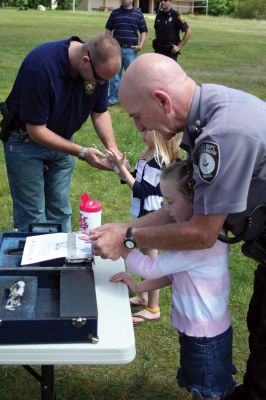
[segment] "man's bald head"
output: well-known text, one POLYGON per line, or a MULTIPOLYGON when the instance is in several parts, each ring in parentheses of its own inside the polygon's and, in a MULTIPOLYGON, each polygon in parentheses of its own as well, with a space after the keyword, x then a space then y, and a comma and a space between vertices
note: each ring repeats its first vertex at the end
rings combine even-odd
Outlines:
MULTIPOLYGON (((170 58, 156 53, 147 53, 138 57, 126 70, 122 79, 119 90, 119 97, 122 105, 131 116, 138 109, 133 105, 139 105, 146 108, 154 106, 151 112, 156 112, 156 106, 162 107, 165 99, 169 106, 166 111, 171 115, 172 123, 179 125, 183 119, 183 124, 187 116, 191 103, 196 84, 193 80, 189 78, 182 68, 176 62, 170 58)), ((153 128, 158 129, 158 126, 153 128)))
POLYGON ((166 90, 170 90, 172 86, 181 85, 187 77, 186 73, 183 70, 176 62, 168 57, 153 53, 146 53, 137 58, 126 70, 120 85, 119 94, 123 100, 125 90, 126 91, 130 91, 131 96, 133 96, 149 92, 156 89, 166 90))

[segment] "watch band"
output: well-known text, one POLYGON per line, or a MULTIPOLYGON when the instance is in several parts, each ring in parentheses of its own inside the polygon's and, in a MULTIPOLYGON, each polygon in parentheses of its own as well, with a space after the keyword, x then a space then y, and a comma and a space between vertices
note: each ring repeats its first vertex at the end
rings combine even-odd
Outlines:
POLYGON ((87 148, 86 148, 82 146, 81 147, 79 151, 78 158, 83 161, 85 161, 85 155, 87 148))
POLYGON ((132 227, 128 227, 126 232, 125 237, 127 239, 131 239, 132 238, 133 240, 132 233, 132 227))
POLYGON ((123 241, 124 246, 128 249, 132 249, 131 250, 137 247, 136 243, 132 235, 132 227, 129 227, 126 232, 125 237, 123 241))

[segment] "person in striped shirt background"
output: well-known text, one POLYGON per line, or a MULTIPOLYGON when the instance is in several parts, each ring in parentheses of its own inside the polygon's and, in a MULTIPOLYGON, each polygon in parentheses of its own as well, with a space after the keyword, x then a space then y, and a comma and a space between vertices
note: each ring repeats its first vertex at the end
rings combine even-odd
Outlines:
POLYGON ((118 103, 118 91, 123 69, 126 70, 129 65, 137 58, 137 54, 143 47, 147 37, 147 26, 142 12, 139 8, 133 7, 133 0, 122 0, 122 4, 121 7, 114 9, 111 13, 106 23, 105 30, 106 35, 112 36, 119 42, 121 49, 121 56, 122 62, 120 71, 110 80, 109 85, 110 92, 107 105, 112 106, 118 103))
MULTIPOLYGON (((228 245, 217 240, 211 248, 198 250, 168 251, 160 254, 156 258, 152 258, 137 251, 124 248, 122 255, 126 261, 128 271, 147 279, 137 284, 129 274, 122 272, 115 275, 111 278, 112 282, 124 281, 132 291, 139 293, 172 285, 172 324, 179 331, 180 353, 180 367, 177 373, 177 384, 192 393, 192 400, 207 399, 221 400, 224 396, 233 392, 235 384, 232 375, 235 371, 232 362, 232 331, 230 314, 228 308, 228 301, 230 286, 228 267, 228 245)), ((170 216, 177 221, 187 221, 191 218, 193 211, 193 167, 190 161, 179 161, 171 164, 162 171, 160 183, 162 192, 167 202, 166 209, 170 216)))

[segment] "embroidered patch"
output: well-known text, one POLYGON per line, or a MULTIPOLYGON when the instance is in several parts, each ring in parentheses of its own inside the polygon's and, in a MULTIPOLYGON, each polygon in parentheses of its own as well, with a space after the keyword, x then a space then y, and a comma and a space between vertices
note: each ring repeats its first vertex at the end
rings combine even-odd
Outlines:
POLYGON ((210 142, 203 142, 198 147, 197 151, 199 158, 199 164, 198 168, 201 179, 208 183, 210 183, 214 179, 218 172, 220 161, 220 154, 219 147, 216 143, 210 142))
POLYGON ((181 23, 185 23, 186 22, 184 18, 180 15, 179 17, 178 15, 178 18, 181 23))

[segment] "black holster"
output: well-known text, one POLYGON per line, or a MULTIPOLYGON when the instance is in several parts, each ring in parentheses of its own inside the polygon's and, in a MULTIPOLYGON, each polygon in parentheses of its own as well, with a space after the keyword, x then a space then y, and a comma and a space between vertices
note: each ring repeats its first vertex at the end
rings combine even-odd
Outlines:
POLYGON ((2 116, 2 118, 0 124, 0 139, 4 142, 8 139, 10 131, 10 128, 14 118, 14 114, 9 111, 7 106, 6 102, 2 102, 1 104, 0 102, 0 113, 2 116))
POLYGON ((265 266, 266 266, 266 234, 263 234, 258 237, 252 240, 246 241, 242 246, 242 251, 244 255, 256 261, 265 266))
MULTIPOLYGON (((244 221, 243 226, 239 232, 233 237, 222 234, 219 234, 218 239, 225 243, 233 244, 241 241, 245 241, 241 248, 244 255, 256 261, 265 266, 266 266, 266 204, 260 204, 251 211, 249 215, 247 215, 244 221)), ((226 224, 225 224, 224 228, 232 232, 232 228, 226 224)))
POLYGON ((154 50, 160 52, 160 51, 167 52, 171 52, 171 50, 173 46, 170 44, 166 44, 160 43, 155 37, 152 42, 152 46, 154 50))

